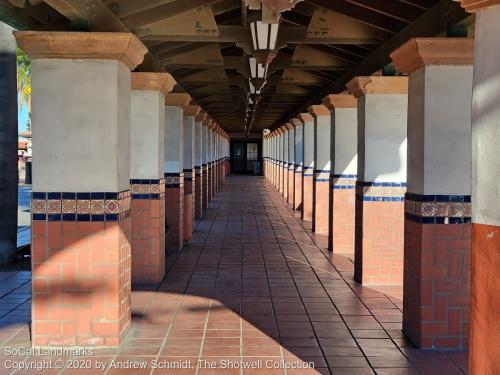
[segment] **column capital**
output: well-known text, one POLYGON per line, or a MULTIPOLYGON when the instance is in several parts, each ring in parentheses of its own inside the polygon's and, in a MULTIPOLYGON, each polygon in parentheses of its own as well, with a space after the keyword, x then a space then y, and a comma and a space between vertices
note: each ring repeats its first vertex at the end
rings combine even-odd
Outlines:
POLYGON ((279 128, 281 129, 283 134, 287 132, 288 131, 288 127, 285 125, 283 125, 279 128))
POLYGON ((132 90, 143 91, 159 91, 165 95, 172 91, 177 82, 169 73, 138 72, 131 72, 131 84, 132 90))
POLYGON ((500 5, 500 0, 460 0, 461 4, 461 5, 467 12, 472 13, 473 13, 486 8, 495 6, 500 5))
POLYGON ((199 113, 201 109, 202 108, 197 105, 188 105, 182 107, 185 116, 189 116, 196 117, 199 113))
POLYGON ((303 123, 308 122, 313 122, 314 120, 313 116, 309 113, 300 113, 298 117, 303 123))
POLYGON ((298 128, 297 127, 303 126, 303 122, 298 118, 294 118, 290 119, 290 121, 294 126, 294 127, 298 128))
POLYGON ((315 117, 324 116, 330 116, 330 111, 326 106, 322 105, 313 105, 308 108, 309 113, 315 117))
POLYGON ((172 106, 183 107, 188 106, 191 100, 191 96, 189 94, 185 93, 170 93, 166 95, 165 96, 165 105, 168 106, 172 106))
POLYGON ((331 110, 337 108, 357 108, 357 99, 353 95, 347 94, 333 94, 326 96, 323 100, 323 104, 331 110))
POLYGON ((426 65, 472 65, 474 52, 474 38, 413 38, 391 53, 390 56, 394 62, 397 69, 404 73, 411 73, 426 65))
POLYGON ((212 120, 210 116, 207 113, 207 115, 203 121, 202 120, 202 125, 206 127, 210 127, 209 126, 212 120))
POLYGON ((351 80, 346 86, 351 94, 358 98, 367 94, 408 94, 408 76, 359 76, 351 80))
POLYGON ((200 106, 200 112, 195 116, 195 120, 199 122, 203 122, 206 118, 208 115, 200 106))
POLYGON ((78 59, 101 60, 114 60, 119 61, 126 65, 130 70, 134 70, 137 66, 143 62, 144 57, 148 50, 140 40, 132 33, 98 32, 60 32, 38 31, 16 31, 14 34, 18 46, 24 51, 33 59, 78 59))
POLYGON ((294 129, 296 127, 291 123, 289 122, 284 125, 287 129, 288 130, 294 129))

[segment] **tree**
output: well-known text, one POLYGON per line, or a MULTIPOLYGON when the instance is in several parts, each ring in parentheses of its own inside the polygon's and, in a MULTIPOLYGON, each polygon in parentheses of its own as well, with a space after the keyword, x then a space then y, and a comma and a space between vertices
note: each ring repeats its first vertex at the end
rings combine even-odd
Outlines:
POLYGON ((18 102, 19 107, 27 106, 26 107, 28 111, 29 119, 27 126, 27 130, 31 130, 31 61, 27 54, 23 51, 17 47, 16 51, 17 61, 17 88, 18 96, 19 104, 18 102))

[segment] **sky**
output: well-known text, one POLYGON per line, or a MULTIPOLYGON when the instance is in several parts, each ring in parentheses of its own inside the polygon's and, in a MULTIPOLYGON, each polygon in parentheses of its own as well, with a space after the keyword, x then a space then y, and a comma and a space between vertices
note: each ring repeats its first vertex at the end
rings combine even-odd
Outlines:
POLYGON ((28 112, 26 106, 24 106, 20 108, 18 106, 18 131, 21 132, 26 131, 27 129, 26 125, 28 120, 28 112))

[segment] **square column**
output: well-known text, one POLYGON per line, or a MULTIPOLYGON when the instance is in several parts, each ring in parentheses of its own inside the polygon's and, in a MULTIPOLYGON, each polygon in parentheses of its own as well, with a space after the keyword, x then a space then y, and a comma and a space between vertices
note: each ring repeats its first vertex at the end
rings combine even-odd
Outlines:
POLYGON ((282 130, 279 129, 275 130, 275 163, 274 184, 276 190, 279 190, 280 178, 281 165, 280 156, 280 149, 281 131, 282 130))
POLYGON ((283 142, 284 132, 282 127, 276 130, 278 131, 277 148, 278 153, 277 156, 278 165, 277 178, 277 184, 276 188, 281 194, 283 191, 283 173, 284 157, 283 142))
POLYGON ((207 209, 209 201, 209 191, 208 176, 209 170, 208 166, 209 162, 208 160, 209 136, 209 131, 208 126, 211 120, 206 117, 202 122, 202 156, 201 154, 202 160, 202 209, 205 210, 207 209))
POLYGON ((319 234, 328 235, 329 229, 329 219, 331 210, 330 205, 331 191, 330 187, 331 175, 331 139, 332 139, 330 110, 325 105, 314 105, 309 108, 310 114, 314 116, 314 165, 313 196, 313 217, 312 230, 319 234))
POLYGON ((358 100, 358 177, 356 189, 355 230, 355 281, 364 284, 401 285, 403 281, 404 221, 404 195, 406 191, 407 145, 406 135, 408 96, 408 77, 399 77, 370 76, 372 77, 357 77, 348 84, 349 90, 358 100))
POLYGON ((155 284, 161 282, 165 274, 165 184, 163 166, 165 134, 165 94, 172 90, 176 82, 169 73, 132 73, 131 122, 130 179, 132 235, 131 239, 132 251, 132 284, 155 284))
POLYGON ((302 113, 299 117, 303 124, 303 173, 302 171, 303 180, 302 220, 313 221, 314 187, 314 144, 315 140, 314 133, 314 117, 308 113, 302 113))
POLYGON ((198 220, 202 219, 203 215, 203 202, 204 198, 203 181, 203 176, 204 172, 203 167, 203 150, 204 152, 203 143, 203 127, 202 123, 206 116, 205 112, 201 111, 195 118, 195 136, 194 157, 195 179, 195 183, 194 187, 195 191, 194 197, 195 205, 195 219, 198 220))
POLYGON ((17 255, 18 180, 17 153, 18 131, 16 78, 16 42, 12 33, 13 29, 6 24, 0 23, 0 78, 0 106, 1 110, 0 121, 0 170, 2 175, 0 186, 0 264, 7 264, 13 262, 17 255))
POLYGON ((288 131, 288 124, 282 127, 283 132, 282 139, 283 161, 282 177, 281 190, 285 202, 288 198, 288 153, 289 149, 288 142, 289 138, 288 131))
POLYGON ((294 153, 295 157, 294 174, 294 181, 293 206, 295 210, 302 210, 303 192, 302 187, 303 189, 303 134, 304 130, 302 121, 297 118, 290 120, 294 127, 294 153))
POLYGON ((324 98, 324 104, 331 110, 332 144, 332 157, 333 179, 331 187, 333 195, 331 208, 329 238, 329 250, 338 253, 354 254, 355 202, 355 188, 357 176, 357 101, 354 96, 347 94, 339 94, 337 95, 330 95, 324 98))
POLYGON ((184 184, 184 242, 189 241, 192 237, 195 206, 194 188, 196 179, 194 167, 195 141, 195 116, 197 116, 201 108, 193 104, 183 107, 184 116, 183 117, 183 143, 183 162, 184 184))
POLYGON ((471 303, 469 361, 469 374, 474 375, 486 374, 491 375, 500 373, 500 348, 498 344, 498 338, 500 334, 500 322, 497 315, 500 310, 499 288, 500 284, 500 211, 499 189, 500 161, 500 135, 499 130, 500 108, 498 104, 500 97, 498 89, 500 82, 500 71, 498 63, 500 25, 498 21, 500 16, 500 2, 495 0, 486 2, 474 0, 462 0, 462 5, 469 11, 476 12, 474 47, 474 68, 472 110, 472 238, 471 303))
POLYGON ((287 202, 292 204, 294 203, 295 187, 294 188, 295 180, 295 175, 294 177, 295 171, 295 127, 292 123, 287 124, 288 130, 288 191, 287 202))
POLYGON ((180 93, 171 93, 166 95, 165 108, 166 118, 165 141, 165 152, 164 165, 166 192, 166 221, 168 228, 166 239, 166 246, 168 252, 175 253, 179 252, 183 248, 184 244, 184 172, 183 174, 184 164, 183 158, 184 140, 183 107, 187 106, 191 99, 188 94, 180 93))
POLYGON ((32 204, 32 345, 36 347, 47 346, 119 346, 130 328, 131 316, 130 300, 131 294, 130 145, 131 70, 141 63, 147 48, 131 33, 15 32, 17 43, 32 59, 32 93, 33 149, 34 160, 32 204))
POLYGON ((406 335, 420 348, 451 348, 462 349, 468 347, 470 285, 471 221, 471 110, 473 71, 473 39, 461 38, 417 38, 409 41, 391 54, 398 70, 409 74, 408 143, 408 183, 405 204, 404 301, 403 325, 406 335))
POLYGON ((208 169, 207 178, 207 190, 208 202, 211 202, 214 195, 213 186, 213 133, 212 129, 213 125, 213 121, 214 120, 210 119, 207 129, 208 130, 207 137, 207 165, 208 169))

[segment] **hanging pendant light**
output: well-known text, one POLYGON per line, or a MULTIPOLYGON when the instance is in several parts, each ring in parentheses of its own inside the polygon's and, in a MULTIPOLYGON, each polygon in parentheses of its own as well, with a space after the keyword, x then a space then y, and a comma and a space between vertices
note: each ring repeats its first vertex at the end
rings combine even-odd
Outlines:
POLYGON ((268 24, 261 21, 255 21, 250 23, 251 32, 254 51, 254 56, 261 65, 269 65, 277 55, 276 48, 279 24, 275 23, 268 24))

